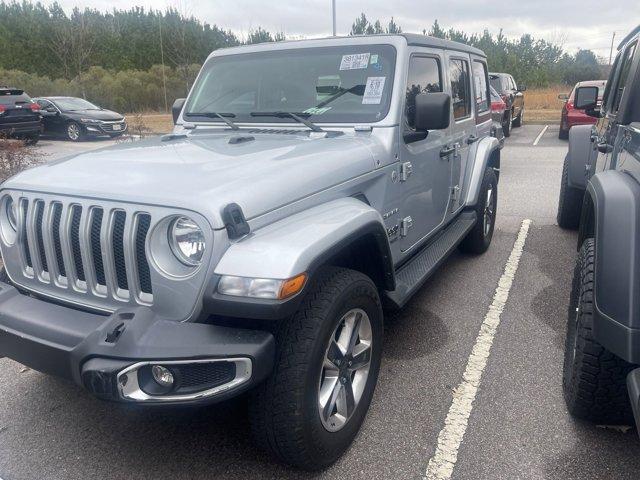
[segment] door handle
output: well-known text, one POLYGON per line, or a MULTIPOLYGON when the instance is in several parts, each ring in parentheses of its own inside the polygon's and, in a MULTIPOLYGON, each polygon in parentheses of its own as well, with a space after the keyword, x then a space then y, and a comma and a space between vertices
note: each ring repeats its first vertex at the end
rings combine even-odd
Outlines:
POLYGON ((471 136, 467 138, 466 142, 469 146, 470 145, 474 143, 480 139, 474 135, 471 135, 471 136))
POLYGON ((440 156, 441 158, 445 158, 455 153, 456 151, 456 147, 454 146, 444 146, 440 151, 440 156))

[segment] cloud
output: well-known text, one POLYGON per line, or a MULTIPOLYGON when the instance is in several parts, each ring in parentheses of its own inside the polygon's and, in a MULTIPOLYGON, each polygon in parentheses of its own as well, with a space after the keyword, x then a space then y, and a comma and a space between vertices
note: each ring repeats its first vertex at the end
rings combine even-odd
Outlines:
MULTIPOLYGON (((430 0, 379 0, 357 1, 337 0, 338 34, 348 34, 353 21, 363 10, 370 19, 379 19, 385 25, 392 16, 406 32, 419 32, 430 27, 436 18, 444 28, 452 27, 471 33, 481 33, 485 28, 496 35, 501 28, 507 36, 515 38, 527 32, 536 37, 563 44, 566 50, 574 51, 581 47, 595 50, 598 55, 608 56, 612 33, 616 31, 616 38, 620 39, 640 22, 640 2, 636 0, 620 0, 604 3, 600 0, 493 0, 489 2, 473 0, 450 0, 446 2, 430 0)), ((259 26, 271 31, 282 31, 289 36, 304 37, 317 37, 331 35, 331 0, 295 0, 268 2, 256 0, 139 0, 134 4, 149 8, 164 9, 171 6, 209 23, 232 30, 241 37, 259 26)), ((134 5, 128 0, 58 0, 65 9, 88 6, 104 10, 115 8, 130 8, 134 5)))

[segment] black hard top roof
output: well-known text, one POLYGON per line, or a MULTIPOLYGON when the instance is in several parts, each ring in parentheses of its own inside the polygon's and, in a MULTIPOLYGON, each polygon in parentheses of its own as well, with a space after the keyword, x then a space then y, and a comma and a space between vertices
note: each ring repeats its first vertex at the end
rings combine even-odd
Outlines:
POLYGON ((431 47, 457 51, 473 54, 486 58, 486 54, 481 50, 465 44, 457 42, 419 34, 403 33, 402 35, 407 41, 408 45, 413 46, 418 46, 431 47))
POLYGON ((629 33, 621 42, 618 47, 618 50, 622 49, 625 45, 637 35, 640 34, 640 25, 639 25, 629 33))

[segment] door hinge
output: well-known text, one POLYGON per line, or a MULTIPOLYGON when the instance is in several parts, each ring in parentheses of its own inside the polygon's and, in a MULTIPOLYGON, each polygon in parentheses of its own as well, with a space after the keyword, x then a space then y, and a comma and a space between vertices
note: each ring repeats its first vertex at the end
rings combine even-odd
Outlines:
POLYGON ((413 221, 411 216, 407 216, 409 217, 406 217, 402 220, 401 225, 400 232, 402 237, 406 237, 408 234, 409 229, 413 227, 413 221))
POLYGON ((408 179, 411 175, 413 170, 412 167, 412 163, 410 162, 405 162, 401 164, 400 169, 400 181, 403 182, 407 181, 408 179))
POLYGON ((455 185, 455 186, 451 188, 451 197, 454 202, 458 201, 460 194, 460 189, 459 185, 455 185))

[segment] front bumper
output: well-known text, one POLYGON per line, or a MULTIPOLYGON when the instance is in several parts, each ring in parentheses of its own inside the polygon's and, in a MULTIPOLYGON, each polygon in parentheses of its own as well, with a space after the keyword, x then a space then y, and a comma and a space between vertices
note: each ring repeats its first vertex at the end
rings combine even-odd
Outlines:
POLYGON ((114 136, 121 135, 127 132, 128 126, 126 122, 111 122, 109 123, 86 123, 82 124, 86 134, 91 136, 92 135, 96 136, 109 135, 114 136))
POLYGON ((106 316, 86 312, 51 303, 22 294, 13 286, 0 282, 0 357, 5 356, 41 372, 69 379, 103 399, 153 404, 162 403, 181 404, 210 403, 234 396, 249 389, 266 378, 271 371, 274 359, 275 343, 272 335, 265 331, 231 328, 197 323, 182 323, 159 318, 147 307, 126 308, 106 316), (222 378, 224 383, 194 390, 193 384, 188 393, 176 392, 156 395, 142 388, 137 368, 153 364, 165 365, 171 369, 192 365, 227 365, 231 362, 235 364, 233 377, 222 378), (129 381, 123 383, 123 377, 127 377, 129 381))

